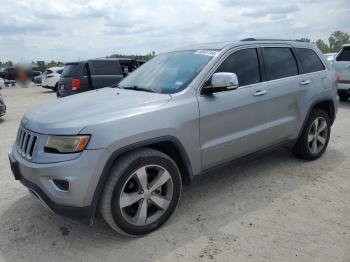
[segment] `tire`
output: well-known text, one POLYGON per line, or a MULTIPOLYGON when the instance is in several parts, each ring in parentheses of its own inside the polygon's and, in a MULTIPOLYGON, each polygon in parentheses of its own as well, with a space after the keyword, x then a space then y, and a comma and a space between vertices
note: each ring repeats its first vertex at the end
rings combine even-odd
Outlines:
POLYGON ((331 128, 330 120, 328 115, 325 111, 318 109, 314 109, 311 113, 303 130, 297 142, 293 148, 292 151, 297 157, 308 160, 315 160, 322 156, 326 149, 327 148, 330 136, 331 128), (317 127, 315 124, 317 118, 317 127))
POLYGON ((182 185, 180 172, 176 164, 170 157, 163 153, 153 149, 145 148, 133 151, 121 157, 113 166, 101 197, 100 206, 100 212, 105 221, 117 232, 123 235, 132 236, 138 236, 147 234, 155 230, 167 221, 174 211, 180 199, 182 185), (156 181, 162 186, 157 188, 153 188, 156 181), (142 215, 142 210, 146 210, 146 216, 142 215), (144 176, 149 181, 143 180, 144 176))
POLYGON ((341 102, 345 102, 350 98, 350 94, 342 93, 339 94, 339 99, 341 102))

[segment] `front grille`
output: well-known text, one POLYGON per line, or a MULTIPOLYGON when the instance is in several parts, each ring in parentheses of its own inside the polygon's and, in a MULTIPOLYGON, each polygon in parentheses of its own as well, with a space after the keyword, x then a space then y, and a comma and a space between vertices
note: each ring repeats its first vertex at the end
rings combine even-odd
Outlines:
POLYGON ((33 154, 34 150, 37 140, 38 137, 24 128, 20 127, 19 131, 18 132, 16 142, 16 146, 18 151, 22 156, 28 158, 26 159, 31 159, 33 154))

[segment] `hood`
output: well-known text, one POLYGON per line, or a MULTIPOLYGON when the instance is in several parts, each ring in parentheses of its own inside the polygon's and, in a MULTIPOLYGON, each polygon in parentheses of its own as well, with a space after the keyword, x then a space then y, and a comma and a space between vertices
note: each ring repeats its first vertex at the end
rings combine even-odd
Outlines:
POLYGON ((135 114, 139 114, 158 109, 161 105, 170 101, 171 96, 167 94, 148 93, 148 92, 129 90, 114 88, 103 88, 59 99, 37 107, 25 113, 22 119, 22 125, 26 128, 35 132, 46 134, 78 134, 84 128, 90 125, 116 120, 120 118, 130 117, 135 114))

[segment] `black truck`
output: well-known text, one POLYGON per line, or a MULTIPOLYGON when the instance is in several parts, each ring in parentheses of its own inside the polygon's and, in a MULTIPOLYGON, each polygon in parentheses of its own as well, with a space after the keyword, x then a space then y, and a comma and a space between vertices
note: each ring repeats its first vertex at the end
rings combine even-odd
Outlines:
POLYGON ((120 58, 113 58, 109 59, 96 59, 67 63, 64 68, 58 84, 57 97, 63 97, 91 90, 110 86, 118 83, 123 78, 140 66, 144 61, 120 58))

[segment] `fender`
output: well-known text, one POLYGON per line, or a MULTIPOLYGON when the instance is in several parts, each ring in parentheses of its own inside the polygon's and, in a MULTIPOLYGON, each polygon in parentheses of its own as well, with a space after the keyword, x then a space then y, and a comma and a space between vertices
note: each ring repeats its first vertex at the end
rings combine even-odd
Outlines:
POLYGON ((331 115, 330 116, 331 123, 332 125, 335 119, 335 111, 333 99, 330 97, 322 97, 324 98, 320 98, 314 101, 309 108, 298 135, 298 139, 300 137, 305 127, 310 115, 312 111, 315 107, 318 104, 324 102, 330 102, 332 105, 332 107, 330 111, 331 115))
POLYGON ((193 170, 188 155, 185 150, 182 144, 176 137, 170 136, 164 136, 137 142, 121 148, 113 152, 107 161, 104 167, 96 188, 94 194, 90 207, 92 210, 91 225, 94 219, 97 207, 105 185, 109 176, 109 172, 117 158, 123 154, 139 148, 146 147, 157 143, 164 142, 170 142, 174 143, 179 151, 182 158, 184 162, 187 173, 190 181, 192 180, 193 176, 193 170))

